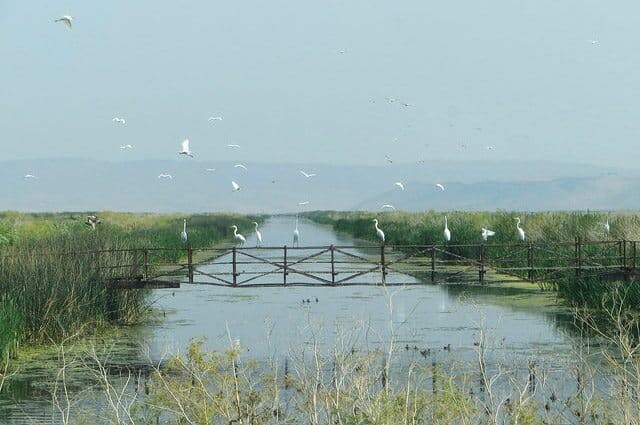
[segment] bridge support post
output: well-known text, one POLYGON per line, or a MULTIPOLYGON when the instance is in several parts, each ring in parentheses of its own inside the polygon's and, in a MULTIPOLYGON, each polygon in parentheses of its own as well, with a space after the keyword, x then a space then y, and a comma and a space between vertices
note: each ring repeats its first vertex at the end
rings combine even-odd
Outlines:
POLYGON ((237 252, 236 247, 232 247, 232 286, 237 286, 237 275, 238 277, 237 268, 237 252))
POLYGON ((189 243, 187 246, 188 269, 188 280, 189 284, 193 284, 194 282, 194 277, 193 260, 193 256, 191 244, 189 243))
POLYGON ((436 258, 436 248, 434 244, 431 248, 431 283, 435 282, 435 276, 436 258))
POLYGON ((332 286, 335 286, 335 279, 336 275, 335 268, 335 251, 333 243, 330 247, 331 261, 331 278, 332 286))
POLYGON ((528 281, 533 282, 534 278, 533 254, 533 246, 530 242, 528 245, 527 258, 528 267, 528 271, 527 275, 528 281))
POLYGON ((288 274, 287 265, 287 247, 286 244, 283 248, 283 283, 286 287, 287 283, 287 278, 288 274))
POLYGON ((575 271, 576 277, 580 277, 582 273, 582 269, 581 268, 582 264, 581 251, 581 239, 579 236, 575 238, 575 249, 576 267, 575 271))
POLYGON ((382 282, 381 282, 383 285, 386 284, 386 277, 387 271, 386 273, 385 254, 385 247, 384 242, 381 246, 380 255, 380 259, 382 278, 382 282))
POLYGON ((149 269, 149 251, 148 249, 144 249, 143 254, 143 261, 144 275, 144 279, 148 279, 149 275, 148 271, 149 269))
POLYGON ((482 284, 484 283, 485 268, 484 263, 484 244, 479 245, 479 283, 482 284))

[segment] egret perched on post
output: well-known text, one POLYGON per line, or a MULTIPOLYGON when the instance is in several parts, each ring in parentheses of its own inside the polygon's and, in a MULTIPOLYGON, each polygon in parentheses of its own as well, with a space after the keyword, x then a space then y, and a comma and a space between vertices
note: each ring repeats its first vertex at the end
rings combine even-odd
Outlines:
POLYGON ((610 233, 610 226, 608 218, 608 216, 604 225, 604 232, 605 238, 608 238, 610 233))
POLYGON ((451 233, 449 229, 448 228, 448 224, 447 217, 445 214, 444 219, 445 220, 444 235, 445 241, 450 241, 451 237, 451 233))
POLYGON ((234 232, 234 238, 242 244, 240 245, 244 245, 245 241, 246 243, 246 238, 241 234, 237 233, 238 227, 235 225, 230 226, 233 228, 234 232))
POLYGON ((300 232, 299 233, 298 224, 298 218, 296 215, 296 221, 295 228, 293 234, 293 243, 294 247, 295 247, 297 243, 298 248, 299 246, 300 232))
POLYGON ((257 222, 253 222, 254 226, 255 226, 256 242, 256 247, 260 246, 262 243, 262 237, 261 233, 258 229, 258 224, 257 222))
POLYGON ((525 233, 523 229, 520 226, 521 219, 518 217, 516 217, 515 220, 517 220, 517 224, 516 225, 519 235, 520 240, 524 241, 525 239, 525 233))
POLYGON ((481 228, 481 234, 484 241, 488 241, 488 237, 494 236, 495 235, 495 231, 491 231, 491 230, 485 228, 481 228))
POLYGON ((376 235, 379 240, 384 244, 385 240, 385 235, 383 231, 378 227, 378 221, 377 219, 373 219, 374 225, 376 231, 376 235))
POLYGON ((183 243, 187 243, 188 237, 186 229, 187 224, 187 220, 185 218, 183 221, 183 229, 180 236, 181 236, 181 240, 183 243))

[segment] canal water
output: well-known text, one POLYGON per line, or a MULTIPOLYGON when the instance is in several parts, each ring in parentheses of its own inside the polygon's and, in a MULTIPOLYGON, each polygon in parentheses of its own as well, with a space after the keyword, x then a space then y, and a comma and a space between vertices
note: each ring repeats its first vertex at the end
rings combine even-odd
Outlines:
MULTIPOLYGON (((344 348, 362 351, 387 350, 393 338, 399 366, 421 359, 420 351, 430 349, 429 361, 449 365, 477 363, 477 351, 481 330, 486 335, 487 363, 493 367, 507 363, 523 370, 533 363, 547 371, 546 379, 556 388, 561 388, 567 380, 566 367, 584 343, 567 331, 568 313, 542 294, 537 303, 530 292, 506 291, 496 288, 421 285, 393 286, 306 287, 228 288, 216 286, 183 284, 180 289, 155 290, 151 298, 156 320, 94 340, 100 353, 110 352, 109 361, 118 364, 141 363, 147 360, 158 361, 184 349, 194 340, 204 338, 206 349, 222 350, 239 343, 244 357, 262 361, 275 357, 281 359, 308 349, 315 343, 326 353, 340 341, 344 348)), ((30 361, 19 364, 19 372, 10 379, 0 397, 0 423, 46 422, 51 410, 50 381, 55 380, 56 357, 50 353, 30 356, 30 361)), ((357 245, 356 241, 329 228, 300 219, 300 245, 357 245)), ((290 245, 296 217, 273 217, 262 226, 263 244, 271 246, 290 245)), ((70 387, 80 399, 87 386, 82 376, 72 376, 70 387)), ((247 247, 256 245, 252 229, 239 229, 247 238, 247 247)), ((214 270, 216 264, 200 266, 201 271, 214 270)), ((410 282, 410 276, 395 277, 410 282)), ((372 274, 370 279, 379 279, 379 275, 372 274)))

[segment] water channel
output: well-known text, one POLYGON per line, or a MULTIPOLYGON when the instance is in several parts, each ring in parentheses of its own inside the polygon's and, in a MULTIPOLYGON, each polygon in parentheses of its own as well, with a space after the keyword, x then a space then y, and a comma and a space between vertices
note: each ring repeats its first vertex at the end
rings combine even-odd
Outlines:
MULTIPOLYGON (((568 311, 554 304, 552 297, 540 295, 539 302, 530 302, 533 294, 472 286, 449 286, 417 285, 397 287, 367 286, 332 287, 225 288, 216 286, 183 284, 180 289, 156 290, 151 295, 155 319, 142 325, 122 330, 95 340, 101 353, 111 350, 110 361, 118 364, 139 363, 149 359, 156 361, 184 349, 193 339, 206 338, 205 348, 222 351, 238 341, 245 357, 263 361, 275 357, 282 358, 308 348, 315 340, 323 351, 330 350, 339 341, 347 341, 354 349, 367 351, 388 349, 393 334, 399 369, 408 362, 421 361, 420 349, 431 349, 428 361, 450 365, 475 363, 477 358, 477 346, 481 330, 486 333, 487 359, 490 364, 508 363, 525 370, 532 361, 547 371, 550 384, 560 388, 567 379, 565 364, 573 359, 584 343, 567 331, 568 311)), ((19 361, 18 373, 10 379, 0 397, 0 423, 45 423, 51 408, 50 381, 55 379, 56 354, 31 354, 28 361, 19 361)), ((347 236, 334 233, 331 228, 300 220, 301 245, 353 245, 357 242, 347 236)), ((273 217, 261 227, 264 244, 276 246, 290 244, 295 221, 293 217, 273 217)), ((81 391, 89 380, 79 376, 70 377, 72 390, 81 391)), ((247 246, 256 245, 250 230, 246 228, 247 246)))

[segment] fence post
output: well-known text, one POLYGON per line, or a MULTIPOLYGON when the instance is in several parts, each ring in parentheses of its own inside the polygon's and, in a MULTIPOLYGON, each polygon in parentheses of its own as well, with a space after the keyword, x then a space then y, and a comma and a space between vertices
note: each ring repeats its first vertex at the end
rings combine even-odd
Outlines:
POLYGON ((575 255, 576 267, 575 271, 576 277, 580 277, 581 275, 581 239, 578 235, 575 239, 575 255))
POLYGON ((385 256, 385 252, 384 250, 385 246, 383 243, 381 246, 380 262, 381 262, 382 281, 382 285, 386 283, 386 271, 385 256))
POLYGON ((193 284, 194 282, 193 258, 192 248, 190 242, 187 246, 188 262, 188 280, 189 284, 193 284))
POLYGON ((484 283, 484 276, 485 272, 484 261, 484 244, 480 244, 479 249, 479 283, 482 284, 484 283))
POLYGON ((627 242, 626 240, 623 240, 623 267, 626 271, 627 267, 627 252, 626 248, 627 242))
POLYGON ((144 249, 143 253, 144 257, 143 261, 144 263, 144 279, 148 279, 149 259, 149 251, 148 249, 144 249))
POLYGON ((232 284, 234 287, 237 286, 237 252, 236 247, 232 247, 232 284))
POLYGON ((436 257, 436 250, 435 245, 432 245, 431 250, 431 283, 435 282, 435 273, 436 261, 435 263, 436 257))
POLYGON ((334 246, 333 243, 330 247, 331 259, 331 279, 332 285, 335 285, 335 278, 336 274, 335 269, 335 255, 334 246))
POLYGON ((534 279, 534 275, 533 258, 533 247, 531 243, 529 243, 528 246, 527 258, 528 270, 528 279, 531 283, 534 279))
POLYGON ((634 270, 635 272, 636 266, 636 252, 637 254, 636 245, 636 241, 633 241, 632 244, 632 257, 631 262, 632 260, 632 266, 631 264, 632 270, 634 270))
POLYGON ((283 274, 283 283, 286 287, 287 283, 287 277, 288 273, 287 264, 287 247, 286 244, 283 248, 284 255, 283 274))

